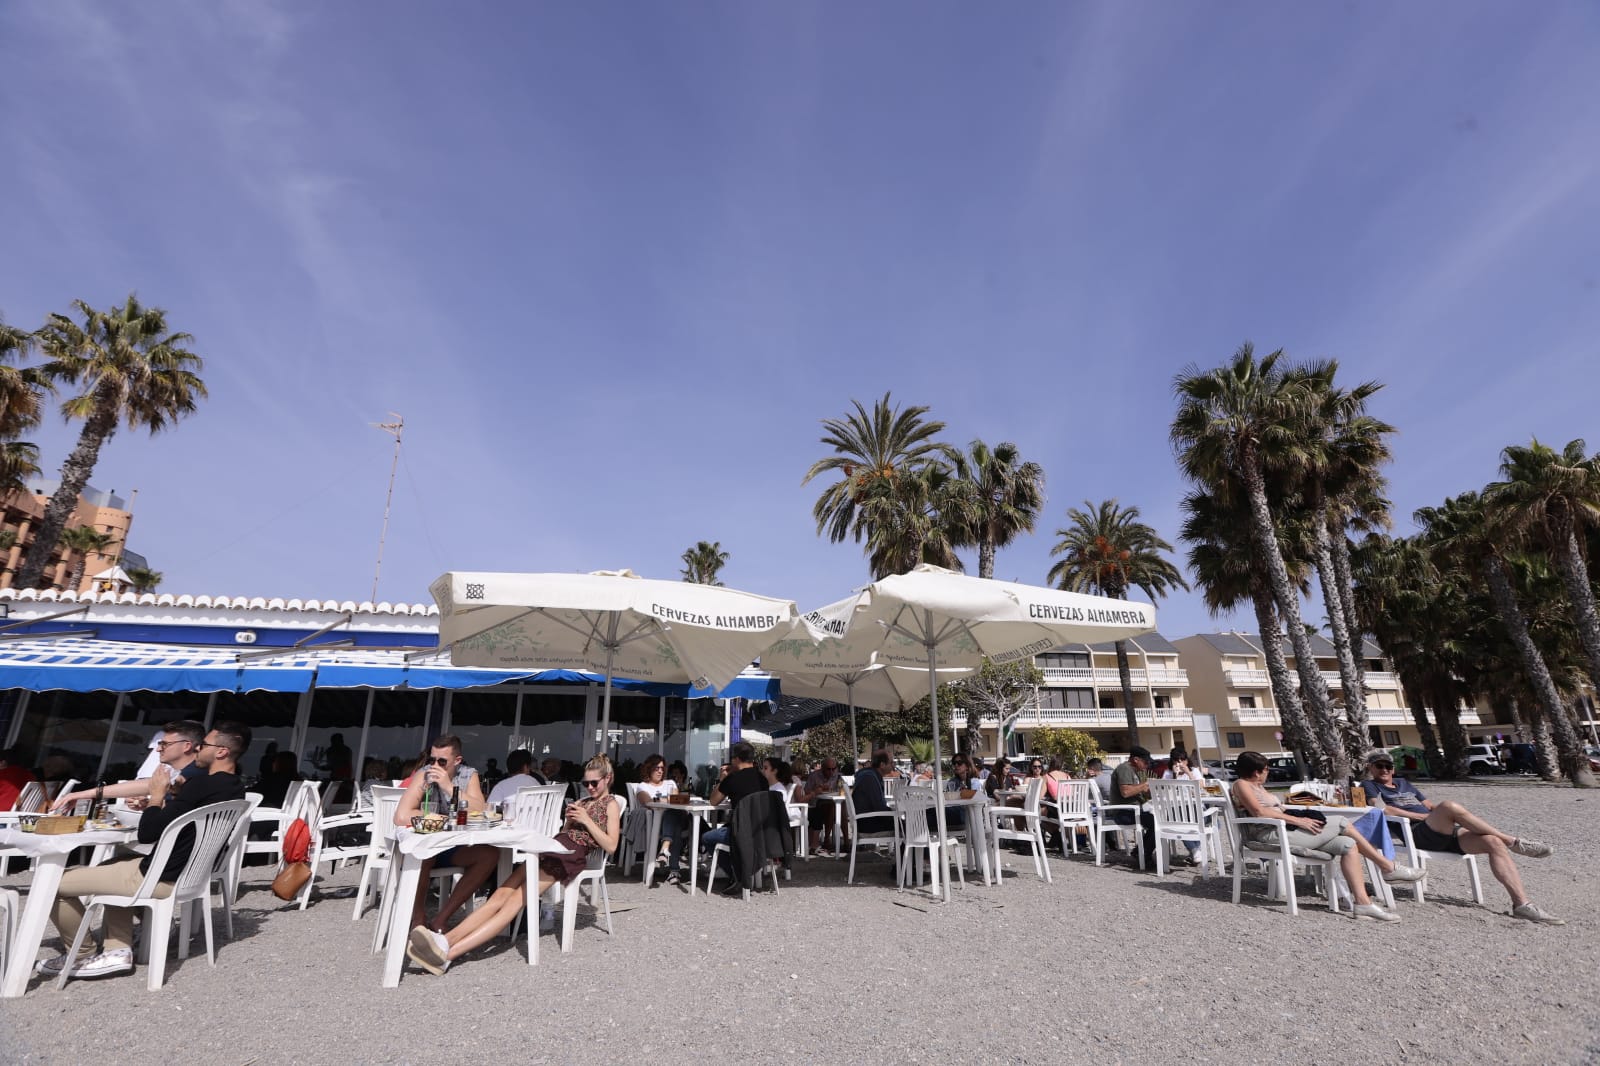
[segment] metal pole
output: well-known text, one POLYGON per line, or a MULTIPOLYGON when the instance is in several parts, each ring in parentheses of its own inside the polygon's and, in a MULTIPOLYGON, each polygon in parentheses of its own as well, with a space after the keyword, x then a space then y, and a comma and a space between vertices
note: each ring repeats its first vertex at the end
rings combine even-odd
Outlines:
POLYGON ((215 691, 208 696, 207 706, 203 722, 203 728, 207 733, 211 730, 214 719, 216 704, 220 693, 215 691))
POLYGON ((117 732, 119 728, 124 706, 127 698, 127 693, 118 693, 113 715, 95 776, 97 781, 103 780, 117 732))
POLYGON ((16 744, 33 692, 29 690, 24 690, 21 695, 7 732, 5 746, 9 748, 16 744))
POLYGON ((446 690, 444 696, 444 705, 443 703, 441 733, 452 733, 453 721, 453 700, 454 690, 446 690))
POLYGON ((615 645, 614 641, 616 623, 613 619, 612 630, 613 642, 607 644, 607 658, 605 684, 603 699, 600 734, 597 750, 604 753, 609 745, 609 730, 612 688, 612 679, 615 645))
POLYGON ((664 695, 658 698, 658 724, 656 748, 656 755, 664 755, 664 737, 667 721, 667 699, 664 695))
POLYGON ((853 696, 854 675, 846 675, 850 679, 846 681, 847 699, 850 720, 852 763, 850 770, 853 776, 859 764, 860 748, 857 735, 856 720, 856 711, 853 696))
MULTIPOLYGON (((926 610, 925 615, 924 643, 928 656, 928 672, 934 743, 934 757, 936 818, 941 868, 939 875, 942 899, 947 903, 950 897, 949 890, 948 870, 944 863, 944 849, 948 840, 947 821, 942 773, 942 758, 940 750, 938 726, 937 679, 931 610, 926 610)), ((968 825, 968 840, 973 839, 973 827, 968 825)), ((972 817, 976 811, 969 808, 968 817, 972 817)))
POLYGON ((354 778, 359 789, 360 782, 364 779, 364 767, 369 746, 369 734, 376 693, 376 689, 369 689, 364 711, 362 730, 354 769, 355 773, 354 778))
POLYGON ((521 729, 523 702, 526 688, 519 682, 516 687, 516 695, 512 736, 518 738, 521 734, 521 729))
POLYGON ((390 412, 395 422, 372 424, 377 428, 390 432, 393 436, 395 444, 387 490, 383 521, 377 555, 371 601, 376 604, 382 559, 390 516, 393 488, 401 446, 401 439, 403 431, 403 417, 396 413, 390 412))

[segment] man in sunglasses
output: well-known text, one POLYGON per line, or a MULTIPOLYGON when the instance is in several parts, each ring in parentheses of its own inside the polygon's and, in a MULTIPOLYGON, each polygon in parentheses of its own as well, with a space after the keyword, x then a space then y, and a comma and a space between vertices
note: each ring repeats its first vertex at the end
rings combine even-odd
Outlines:
POLYGON ((1395 764, 1388 752, 1376 751, 1366 759, 1371 780, 1365 784, 1370 805, 1383 807, 1388 817, 1410 819, 1413 839, 1418 848, 1428 851, 1488 856, 1491 872, 1511 896, 1513 917, 1544 924, 1562 925, 1566 922, 1533 903, 1525 890, 1512 854, 1535 858, 1547 858, 1554 849, 1547 843, 1502 832, 1455 801, 1430 802, 1408 779, 1394 776, 1395 764))
MULTIPOLYGON (((201 723, 188 720, 170 722, 162 727, 162 734, 152 747, 158 760, 152 773, 145 777, 103 786, 102 797, 107 800, 125 799, 130 801, 129 805, 138 808, 147 805, 152 794, 157 791, 164 793, 191 778, 206 776, 206 771, 195 759, 207 731, 201 723)), ((57 797, 55 809, 62 810, 79 801, 95 796, 95 788, 79 790, 57 797)))
MULTIPOLYGON (((449 814, 452 799, 457 796, 468 811, 484 811, 486 802, 479 773, 463 761, 461 739, 454 735, 440 735, 431 742, 428 755, 419 771, 413 774, 399 803, 394 820, 396 827, 410 827, 413 818, 426 812, 449 814)), ((452 914, 467 902, 498 866, 499 849, 486 845, 455 846, 422 864, 411 926, 425 925, 442 932, 452 914), (459 867, 463 872, 449 896, 444 900, 431 922, 426 921, 424 907, 432 870, 436 865, 459 867)))
MULTIPOLYGON (((218 722, 198 747, 195 758, 203 773, 180 791, 171 792, 167 783, 151 786, 150 805, 139 824, 138 837, 141 844, 156 844, 167 826, 181 816, 211 804, 244 798, 244 787, 238 775, 238 761, 250 745, 251 729, 236 722, 218 722)), ((38 963, 37 972, 46 976, 57 976, 68 961, 65 951, 70 951, 86 912, 83 897, 99 895, 128 896, 139 890, 154 856, 146 856, 68 870, 61 878, 51 919, 63 939, 64 954, 38 963)), ((104 909, 105 924, 101 953, 81 956, 71 962, 74 977, 102 977, 131 972, 134 968, 132 948, 133 909, 109 906, 104 909)), ((190 860, 196 834, 193 826, 178 833, 154 894, 166 897, 190 860)))

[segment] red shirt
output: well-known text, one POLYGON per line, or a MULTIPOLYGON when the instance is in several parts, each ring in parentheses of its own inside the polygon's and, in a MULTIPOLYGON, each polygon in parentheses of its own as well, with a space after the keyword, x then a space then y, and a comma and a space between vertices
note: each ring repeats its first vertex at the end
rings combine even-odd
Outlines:
POLYGON ((34 774, 25 767, 9 766, 0 769, 0 811, 9 811, 13 809, 24 786, 36 780, 34 774))

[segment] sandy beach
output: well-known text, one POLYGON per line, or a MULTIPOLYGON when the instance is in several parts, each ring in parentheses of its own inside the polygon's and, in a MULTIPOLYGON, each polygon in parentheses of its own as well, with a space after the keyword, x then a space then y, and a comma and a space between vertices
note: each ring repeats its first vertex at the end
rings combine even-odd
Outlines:
POLYGON ((1025 855, 1010 855, 1003 885, 960 888, 949 906, 893 889, 887 862, 864 862, 864 883, 846 887, 844 862, 820 858, 797 864, 793 880, 747 904, 611 876, 615 936, 580 920, 573 954, 546 933, 537 969, 527 966, 524 946, 502 940, 438 978, 409 967, 399 989, 379 988, 380 960, 368 951, 374 917, 350 921, 355 868, 342 869, 306 913, 272 898, 260 869, 249 870, 235 920, 239 939, 221 943, 215 969, 200 956, 169 963, 166 988, 149 994, 141 976, 71 983, 59 993, 35 980, 25 999, 0 1003, 0 1060, 11 1063, 166 1062, 181 1048, 217 1063, 435 1062, 457 1060, 708 1062, 733 1057, 760 1062, 825 1062, 861 1057, 937 1063, 1056 1061, 1111 1063, 1288 1059, 1297 1062, 1575 1063, 1600 1061, 1600 943, 1594 861, 1600 853, 1600 795, 1520 781, 1424 786, 1432 798, 1456 798, 1503 828, 1557 843, 1552 859, 1518 861, 1534 899, 1570 923, 1550 928, 1511 919, 1506 894, 1484 869, 1486 906, 1471 904, 1464 868, 1441 870, 1422 905, 1400 892, 1401 924, 1333 916, 1314 898, 1295 919, 1264 899, 1262 878, 1247 878, 1244 904, 1232 906, 1227 879, 1201 880, 1188 869, 1161 880, 1124 862, 1096 869, 1087 858, 1052 858, 1053 884, 1038 882, 1025 855))

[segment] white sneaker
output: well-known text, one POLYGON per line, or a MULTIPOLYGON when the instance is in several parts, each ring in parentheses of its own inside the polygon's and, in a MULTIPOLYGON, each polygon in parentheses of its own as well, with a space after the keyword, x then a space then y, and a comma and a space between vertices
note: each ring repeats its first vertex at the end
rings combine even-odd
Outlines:
POLYGON ((1550 844, 1536 840, 1524 838, 1517 838, 1510 847, 1511 851, 1519 855, 1532 858, 1548 858, 1552 853, 1554 848, 1550 844))
POLYGON ((1397 863, 1393 869, 1383 874, 1383 880, 1389 884, 1418 882, 1426 877, 1425 869, 1397 863))
MULTIPOLYGON (((67 955, 63 954, 52 958, 41 960, 36 964, 35 970, 36 974, 49 977, 58 977, 67 962, 67 955)), ((75 965, 72 972, 75 976, 79 970, 75 965)))
POLYGON ((1369 903, 1361 905, 1356 905, 1353 909, 1353 917, 1366 917, 1383 922, 1397 922, 1401 920, 1399 915, 1385 910, 1376 904, 1369 903))
POLYGON ((1531 902, 1512 908, 1512 916, 1517 918, 1550 925, 1563 925, 1567 922, 1531 902))
POLYGON ((77 964, 71 971, 72 977, 88 978, 117 975, 134 971, 134 964, 131 949, 116 949, 99 953, 77 964))

